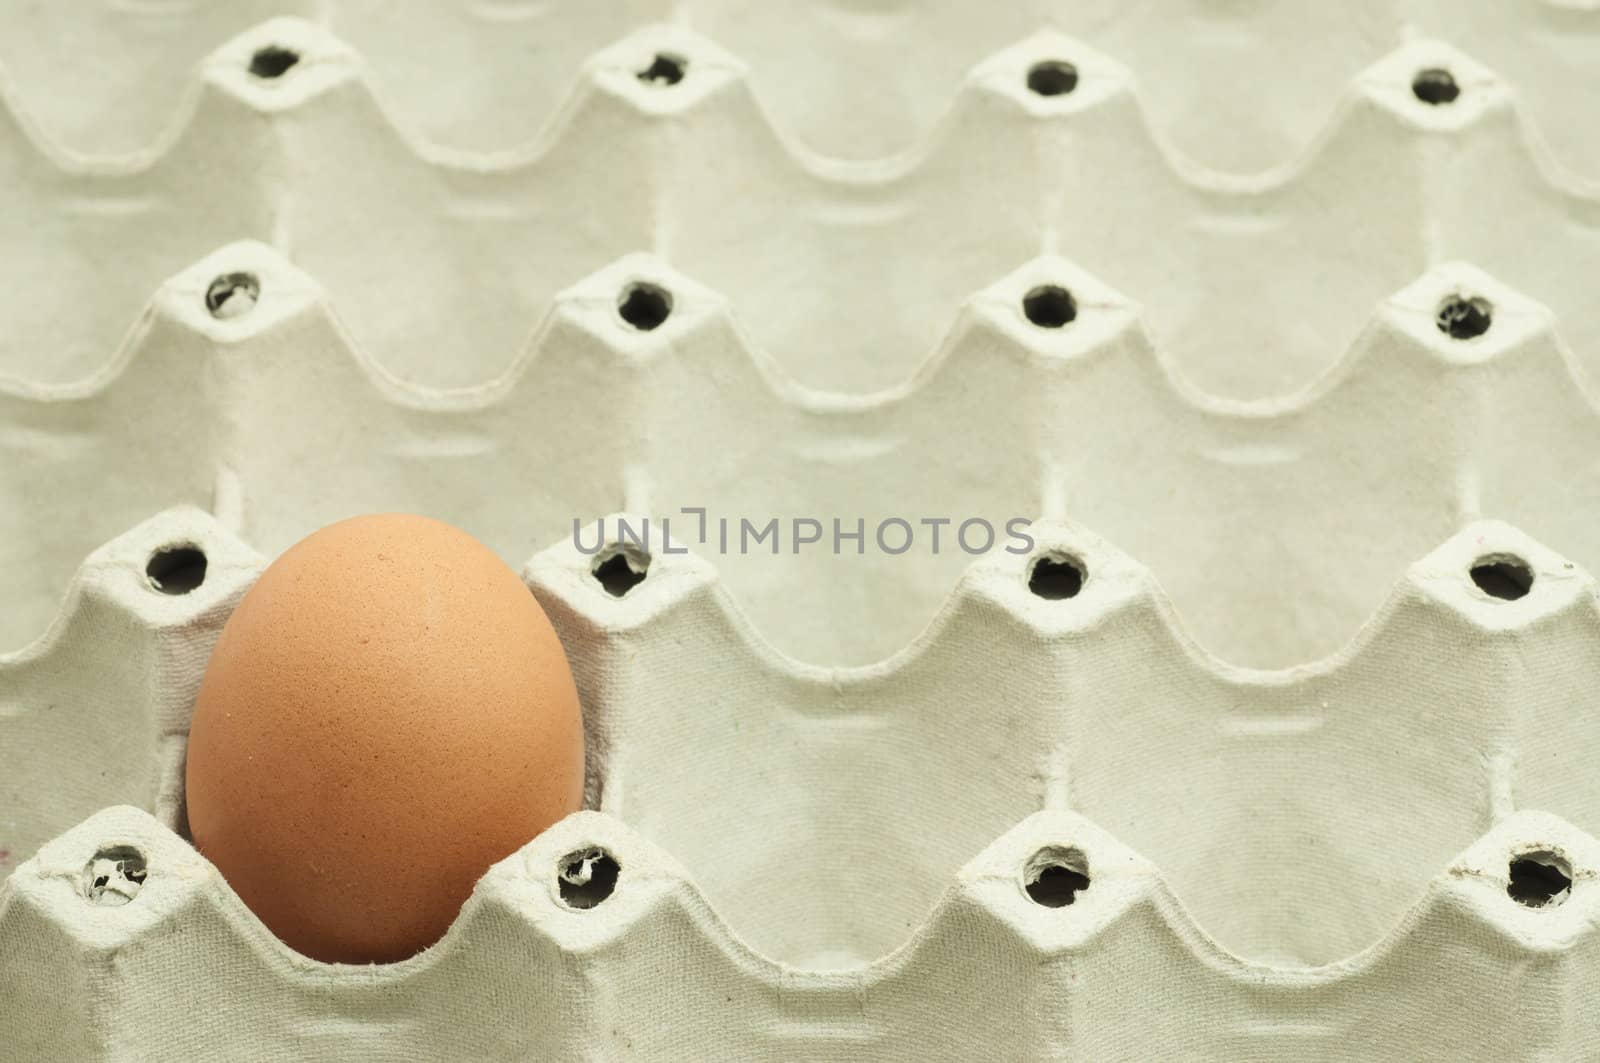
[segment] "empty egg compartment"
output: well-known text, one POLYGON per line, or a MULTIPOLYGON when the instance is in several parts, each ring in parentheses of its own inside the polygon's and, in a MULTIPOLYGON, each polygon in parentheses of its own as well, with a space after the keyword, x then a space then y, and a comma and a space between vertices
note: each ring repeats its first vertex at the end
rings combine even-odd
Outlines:
POLYGON ((805 667, 771 650, 697 554, 633 555, 628 581, 606 575, 620 541, 589 554, 566 542, 535 555, 524 573, 570 650, 591 734, 591 804, 489 871, 445 940, 409 961, 375 968, 320 964, 295 955, 263 929, 211 866, 179 838, 182 719, 220 621, 263 562, 206 514, 180 509, 135 528, 86 563, 55 636, 21 666, 5 662, 5 757, 40 773, 20 799, 37 824, 0 896, 0 997, 29 1003, 4 1015, 22 1058, 438 1058, 486 1059, 632 1053, 642 1058, 958 1059, 993 1050, 1008 1058, 1148 1059, 1174 1049, 1193 1059, 1342 1058, 1397 1049, 1484 1060, 1540 1043, 1581 1055, 1596 1035, 1584 1015, 1555 1003, 1595 981, 1591 888, 1600 847, 1573 824, 1595 823, 1599 799, 1584 770, 1597 736, 1582 707, 1595 678, 1596 601, 1591 577, 1505 524, 1475 523, 1413 566, 1361 636, 1333 659, 1276 673, 1233 668, 1194 646, 1146 569, 1076 525, 1040 522, 1032 555, 989 557, 972 565, 930 630, 892 659, 857 670, 805 667), (105 784, 89 799, 113 806, 87 817, 54 796, 81 790, 83 719, 119 714, 144 776, 105 784), (129 687, 108 665, 121 655, 146 668, 165 712, 111 710, 75 684, 99 675, 107 695, 129 687), (78 725, 18 744, 15 729, 52 714, 78 725), (147 631, 137 655, 102 634, 147 631))
POLYGON ((486 2, 404 14, 364 0, 317 4, 16 8, 1 50, 15 278, 0 295, 0 572, 0 1056, 28 1059, 1489 1059, 1600 1056, 1600 1029, 1576 1001, 1595 983, 1594 590, 1597 305, 1587 292, 1597 216, 1592 0, 1365 0, 1352 12, 1264 4, 1088 5, 1068 14, 1028 3, 882 8, 486 2), (587 711, 589 805, 489 871, 443 942, 382 968, 317 964, 288 950, 185 841, 181 767, 194 693, 219 628, 269 558, 321 524, 367 510, 415 510, 458 524, 517 562, 566 643, 587 711), (1028 527, 1029 550, 971 555, 955 533, 964 521, 1028 527), (946 520, 944 552, 888 549, 882 529, 946 520), (727 550, 718 529, 780 526, 782 549, 727 550), (817 524, 816 549, 789 549, 800 519, 817 524))
MULTIPOLYGON (((1600 23, 1600 7, 1591 0, 1359 0, 1336 10, 1196 0, 1145 7, 1104 0, 1067 6, 1030 0, 971 5, 952 1, 849 10, 821 4, 777 8, 743 0, 622 0, 599 7, 577 0, 537 3, 501 2, 400 9, 376 0, 250 2, 200 8, 179 19, 165 6, 10 5, 4 12, 15 33, 0 51, 11 106, 51 139, 81 154, 125 154, 156 140, 183 109, 197 63, 227 40, 271 16, 298 16, 340 35, 364 56, 376 93, 399 119, 433 144, 487 154, 535 139, 559 111, 590 55, 638 28, 668 22, 691 26, 748 61, 753 90, 782 136, 814 153, 849 159, 883 158, 909 151, 935 129, 974 63, 1036 32, 1071 33, 1136 70, 1155 129, 1177 149, 1213 168, 1241 172, 1265 170, 1305 149, 1353 72, 1417 35, 1446 38, 1506 73, 1569 167, 1600 174, 1600 160, 1583 120, 1600 98, 1600 84, 1585 49, 1600 23)), ((301 62, 292 34, 264 43, 250 69, 270 81, 301 62)), ((664 50, 638 66, 637 76, 671 85, 691 69, 689 57, 664 50)), ((1071 56, 1058 56, 1035 82, 1041 96, 1071 93, 1071 56)))
POLYGON ((635 557, 631 587, 607 579, 616 550, 638 550, 621 536, 595 554, 568 542, 534 558, 525 574, 570 648, 591 735, 590 802, 675 853, 732 927, 759 952, 798 968, 829 969, 867 964, 897 949, 965 859, 1035 811, 1070 808, 1155 862, 1211 939, 1250 961, 1286 967, 1327 965, 1363 950, 1396 924, 1432 875, 1495 822, 1519 807, 1555 812, 1580 825, 1600 821, 1600 797, 1579 765, 1596 727, 1584 701, 1595 676, 1596 601, 1590 576, 1505 524, 1475 522, 1415 565, 1353 642, 1329 658, 1279 671, 1242 670, 1196 646, 1148 570, 1075 525, 1036 522, 1028 555, 997 551, 971 565, 936 620, 910 645, 878 664, 829 669, 788 659, 766 641, 719 582, 716 567, 691 553, 635 557))
POLYGON ((1011 521, 1069 517, 1096 528, 1151 566, 1203 646, 1237 664, 1277 668, 1335 653, 1381 603, 1394 573, 1475 518, 1500 513, 1584 564, 1595 559, 1596 397, 1549 309, 1468 264, 1441 264, 1368 311, 1365 329, 1339 362, 1305 391, 1250 403, 1200 393, 1150 334, 1135 302, 1059 256, 1031 259, 968 297, 946 339, 900 388, 867 396, 800 386, 750 336, 739 307, 653 256, 630 254, 564 289, 508 373, 474 389, 436 389, 395 377, 350 336, 326 290, 270 247, 248 241, 224 247, 166 282, 104 372, 70 387, 0 381, 0 564, 11 575, 0 645, 18 646, 44 628, 80 559, 154 510, 187 503, 206 509, 270 557, 321 525, 365 511, 420 511, 465 528, 514 564, 596 514, 629 510, 678 520, 677 534, 779 521, 785 536, 718 557, 718 568, 765 635, 788 657, 848 667, 884 658, 917 636, 987 535, 1003 546, 1011 521), (879 531, 892 520, 912 526, 917 548, 881 547, 879 531), (800 551, 789 532, 798 518, 815 522, 823 543, 800 551))
POLYGON ((182 762, 195 693, 213 644, 232 609, 266 562, 201 511, 187 506, 159 514, 95 550, 81 564, 52 623, 37 639, 16 651, 0 654, 0 878, 12 871, 53 834, 108 805, 127 804, 144 808, 174 828, 181 824, 182 762))
POLYGON ((1582 280, 1594 267, 1600 186, 1559 166, 1525 118, 1510 85, 1446 43, 1413 39, 1365 70, 1351 67, 1319 138, 1280 166, 1244 174, 1208 169, 1176 153, 1152 131, 1131 73, 1074 38, 1043 30, 975 62, 937 127, 905 153, 860 161, 818 156, 777 133, 737 56, 679 25, 647 26, 592 54, 537 137, 488 153, 439 148, 389 114, 362 56, 315 22, 279 18, 232 38, 202 63, 189 107, 167 135, 135 154, 85 158, 54 149, 17 116, 0 140, 15 157, 17 218, 56 217, 50 228, 17 222, 6 236, 31 269, 0 301, 12 324, 0 349, 0 375, 37 384, 70 385, 92 378, 161 280, 232 238, 272 242, 328 289, 353 339, 393 376, 421 386, 471 390, 512 373, 535 325, 569 284, 633 252, 648 251, 728 296, 756 341, 799 386, 855 395, 897 389, 955 324, 962 300, 1034 257, 1060 254, 1143 301, 1156 341, 1200 390, 1240 399, 1284 395, 1309 385, 1356 339, 1373 305, 1432 266, 1473 260, 1554 307, 1582 357, 1600 348, 1600 315, 1582 280), (1050 92, 1035 71, 1072 68, 1072 92, 1050 92), (683 77, 640 77, 663 55, 682 61, 683 77), (1454 93, 1415 86, 1443 72, 1454 93), (99 250, 118 247, 117 269, 101 269, 99 250), (269 78, 256 66, 261 54, 281 57, 269 78))
POLYGON ((1400 1052, 1463 1060, 1519 1058, 1531 1045, 1581 1056, 1596 1043, 1592 1016, 1558 1003, 1595 985, 1594 873, 1600 845, 1554 816, 1515 812, 1437 874, 1403 920, 1371 948, 1341 965, 1293 972, 1242 963, 1210 943, 1154 868, 1083 818, 1066 812, 1036 812, 967 864, 905 947, 869 967, 847 972, 795 971, 752 954, 726 927, 673 858, 605 814, 574 815, 487 872, 446 937, 430 951, 390 967, 341 967, 302 960, 269 936, 205 860, 145 813, 121 806, 100 813, 52 842, 0 888, 0 928, 12 946, 0 955, 0 987, 26 1006, 26 1021, 4 1031, 19 1059, 143 1060, 189 1058, 340 1060, 569 1058, 865 1060, 1077 1057, 1133 1061, 1176 1051, 1186 1059, 1367 1058, 1400 1052), (575 864, 597 852, 620 868, 610 892, 579 897, 569 886, 575 864), (1088 882, 1073 895, 1042 883, 1063 875, 1088 882))

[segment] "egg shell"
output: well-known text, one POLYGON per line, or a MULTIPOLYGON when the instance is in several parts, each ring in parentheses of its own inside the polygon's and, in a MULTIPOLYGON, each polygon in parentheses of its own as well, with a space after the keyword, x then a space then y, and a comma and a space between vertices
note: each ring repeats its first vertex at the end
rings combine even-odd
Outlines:
POLYGON ((187 816, 193 839, 253 912, 288 946, 314 959, 346 963, 396 961, 415 954, 443 936, 485 870, 582 805, 584 765, 583 729, 577 693, 561 643, 533 595, 495 554, 468 534, 436 520, 383 513, 333 523, 296 544, 267 568, 230 617, 209 661, 195 705, 186 762, 187 816))

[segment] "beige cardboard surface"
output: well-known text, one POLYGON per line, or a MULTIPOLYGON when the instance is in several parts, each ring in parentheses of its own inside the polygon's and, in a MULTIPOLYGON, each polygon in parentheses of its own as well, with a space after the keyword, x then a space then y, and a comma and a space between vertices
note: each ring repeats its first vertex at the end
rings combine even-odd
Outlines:
POLYGON ((1597 728, 1597 440, 1600 6, 1588 0, 1092 3, 522 3, 0 3, 0 179, 6 192, 0 349, 0 1060, 1511 1060, 1596 1058, 1597 728), (521 570, 563 636, 586 709, 589 805, 489 871, 445 940, 406 963, 362 969, 310 962, 274 939, 184 836, 182 765, 192 697, 225 617, 271 557, 321 524, 367 510, 414 510, 461 525, 521 570), (1027 551, 885 550, 874 531, 934 519, 1031 520, 1027 551), (779 522, 779 550, 720 548, 717 520, 779 522), (816 518, 821 544, 791 550, 795 518, 816 518), (865 538, 829 549, 832 517, 865 538), (599 554, 578 548, 604 514, 599 554), (618 539, 650 522, 648 547, 618 539))
POLYGON ((1593 505, 1599 420, 1588 379, 1548 309, 1471 266, 1445 263, 1380 303, 1342 360, 1302 393, 1249 403, 1206 396, 1187 382, 1142 324, 1137 304, 1059 257, 1037 258, 970 298, 945 342, 905 387, 867 397, 815 392, 795 383, 750 337, 734 306, 653 257, 627 256, 564 292, 509 372, 472 390, 438 390, 398 379, 353 341, 317 283, 261 244, 228 246, 168 282, 106 370, 80 385, 15 386, 0 395, 7 431, 0 439, 0 556, 14 577, 0 628, 14 647, 43 630, 78 562, 96 547, 166 505, 200 505, 270 556, 327 522, 370 510, 421 511, 464 527, 514 564, 603 514, 624 509, 678 520, 678 542, 699 522, 680 508, 706 508, 708 521, 819 519, 827 537, 816 549, 726 553, 717 562, 762 630, 789 656, 822 664, 867 664, 906 644, 931 618, 971 555, 952 545, 955 527, 968 519, 1071 518, 1096 528, 1153 569, 1203 646, 1236 664, 1277 668, 1333 653, 1379 605, 1396 572, 1473 519, 1504 516, 1583 564, 1600 555, 1593 505), (834 543, 832 520, 868 536, 890 518, 953 520, 938 554, 929 538, 904 555, 834 543), (653 331, 639 331, 617 313, 618 298, 642 281, 673 295, 672 313, 653 331), (205 310, 213 279, 243 272, 257 278, 260 296, 248 314, 218 319, 205 310), (1078 317, 1064 328, 1036 327, 1023 313, 1028 293, 1045 284, 1075 292, 1078 317), (1438 328, 1440 308, 1464 297, 1484 299, 1494 315, 1484 334, 1459 340, 1438 328))
POLYGON ((941 120, 963 76, 984 57, 1044 28, 1071 34, 1136 70, 1153 124, 1176 149, 1210 167, 1241 172, 1267 169, 1304 149, 1355 70, 1417 36, 1448 39, 1511 78, 1561 158, 1575 170, 1600 173, 1600 150, 1577 117, 1593 109, 1599 94, 1586 41, 1600 24, 1600 7, 1591 0, 1355 0, 1337 5, 1177 0, 1164 3, 926 0, 910 3, 772 5, 741 0, 622 0, 599 5, 579 0, 408 5, 362 0, 100 5, 9 0, 0 10, 14 31, 0 45, 0 62, 9 75, 9 94, 50 138, 84 153, 127 153, 156 139, 181 107, 194 65, 213 49, 271 15, 298 15, 322 22, 367 58, 375 88, 399 120, 433 143, 485 153, 535 139, 560 107, 588 57, 635 27, 666 22, 683 25, 720 42, 748 63, 753 86, 783 136, 817 154, 853 159, 886 157, 909 149, 941 120))
MULTIPOLYGON (((1039 254, 1061 254, 1141 301, 1158 342, 1201 390, 1236 397, 1282 396, 1308 384, 1355 339, 1375 303, 1440 262, 1471 260, 1556 309, 1577 348, 1592 351, 1600 317, 1581 278, 1595 267, 1596 177, 1562 168, 1510 84, 1451 45, 1420 38, 1348 70, 1310 144, 1267 169, 1213 170, 1177 153, 1153 133, 1132 71, 1075 39, 1046 30, 981 59, 956 83, 939 123, 906 152, 861 161, 819 156, 779 136, 740 58, 701 35, 676 26, 644 27, 592 56, 537 136, 478 153, 437 146, 392 117, 362 57, 323 28, 299 20, 274 20, 232 39, 200 64, 191 91, 160 138, 116 157, 70 154, 13 111, 0 145, 15 175, 9 244, 31 266, 8 299, 15 322, 0 350, 3 374, 34 382, 79 382, 101 369, 162 280, 234 238, 268 241, 326 287, 353 336, 396 376, 427 386, 481 385, 513 364, 554 295, 624 254, 650 251, 726 295, 760 346, 804 386, 857 393, 894 387, 909 378, 951 328, 964 299, 1039 254), (1079 72, 1073 92, 1045 97, 1027 85, 1036 64, 1064 61, 1079 72), (1460 92, 1449 104, 1424 103, 1411 88, 1419 72, 1446 69, 1460 92), (291 51, 301 59, 274 79, 249 72, 262 49, 291 51), (639 77, 662 54, 684 64, 675 84, 639 77), (100 269, 97 251, 118 247, 117 270, 100 269)), ((1567 125, 1587 129, 1587 112, 1576 109, 1567 125)))
MULTIPOLYGON (((1503 523, 1475 523, 1415 564, 1359 636, 1331 659, 1272 673, 1237 668, 1197 647, 1148 571, 1095 536, 1069 524, 1043 522, 1030 557, 1000 554, 972 564, 930 628, 895 656, 867 668, 821 668, 785 659, 753 627, 710 563, 692 552, 653 555, 641 580, 618 597, 595 573, 616 546, 588 556, 566 541, 536 555, 524 572, 568 647, 590 726, 590 804, 673 853, 739 942, 786 969, 860 969, 904 948, 964 863, 1029 815, 1079 813, 1155 862, 1208 943, 1232 957, 1289 972, 1342 963, 1390 935, 1453 856, 1523 807, 1555 813, 1580 826, 1600 814, 1583 760, 1594 730, 1583 708, 1595 683, 1596 596, 1590 575, 1503 523), (1041 598, 1033 583, 1040 557, 1070 562, 1084 578, 1072 597, 1041 598), (1474 570, 1489 558, 1526 567, 1526 594, 1500 598, 1474 570)), ((221 620, 262 562, 203 512, 180 509, 160 516, 106 546, 83 567, 62 620, 28 655, 2 663, 8 733, 6 777, 19 779, 6 834, 18 858, 98 805, 134 801, 180 827, 181 751, 188 705, 221 620), (164 594, 144 576, 150 556, 183 543, 208 557, 205 580, 187 594, 164 594), (106 738, 125 770, 119 778, 95 774, 108 752, 83 747, 84 738, 106 738), (116 700, 131 687, 147 691, 144 706, 116 700)))
POLYGON ((1038 812, 998 838, 949 881, 934 911, 902 949, 857 972, 796 972, 753 955, 719 918, 678 862, 609 815, 580 812, 489 871, 445 940, 417 958, 387 967, 330 967, 299 959, 268 934, 201 857, 146 814, 117 806, 61 836, 9 879, 0 896, 0 926, 29 948, 0 957, 0 986, 30 992, 29 1025, 4 1029, 10 1045, 87 1060, 181 1058, 374 1060, 602 1058, 787 1060, 1146 1059, 1239 1060, 1408 1058, 1498 1060, 1545 1050, 1580 1059, 1595 1049, 1592 1017, 1557 1002, 1586 994, 1595 976, 1593 872, 1578 878, 1562 904, 1532 910, 1507 897, 1506 856, 1533 844, 1592 869, 1600 853, 1592 838, 1550 815, 1517 812, 1448 861, 1389 934, 1346 964, 1290 973, 1239 963, 1199 933, 1161 873, 1085 819, 1068 812, 1038 812), (1095 882, 1069 907, 1041 907, 1024 890, 1020 871, 1036 852, 1068 841, 1095 871, 1095 882), (596 907, 575 911, 561 900, 559 869, 566 854, 600 844, 623 866, 614 892, 596 907), (126 905, 91 903, 84 874, 97 851, 133 846, 146 858, 143 885, 126 905))

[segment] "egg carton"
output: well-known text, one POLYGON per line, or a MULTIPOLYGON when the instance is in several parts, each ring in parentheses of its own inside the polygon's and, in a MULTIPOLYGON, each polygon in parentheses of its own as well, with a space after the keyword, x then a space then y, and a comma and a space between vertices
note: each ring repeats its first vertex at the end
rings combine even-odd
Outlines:
POLYGON ((604 577, 622 538, 592 556, 565 542, 537 554, 523 571, 569 649, 589 731, 589 810, 568 818, 489 871, 443 941, 413 959, 377 968, 316 963, 279 944, 182 837, 182 731, 210 642, 263 561, 206 513, 166 512, 109 544, 88 561, 51 636, 0 669, 1 778, 24 780, 5 806, 24 852, 97 803, 110 804, 46 843, 0 886, 0 1041, 23 1059, 1157 1059, 1587 1058, 1600 1044, 1591 1010, 1573 1006, 1595 979, 1596 842, 1575 825, 1595 822, 1600 793, 1592 784, 1597 601, 1593 577, 1506 524, 1477 522, 1413 565, 1359 637, 1331 659, 1273 673, 1240 669, 1212 658, 1192 642, 1150 572, 1080 526, 1042 522, 1033 555, 988 557, 970 566, 934 624, 896 657, 863 669, 805 667, 771 649, 696 553, 633 554, 631 587, 604 577), (95 731, 135 770, 111 780, 81 743, 95 731), (1045 562, 1077 573, 1076 590, 1040 580, 1045 562))
POLYGON ((908 150, 938 124, 971 65, 1042 28, 1071 33, 1138 70, 1154 126, 1181 152, 1218 169, 1265 170, 1304 149, 1349 75, 1396 45, 1419 36, 1445 36, 1508 73, 1551 136, 1552 145, 1573 168, 1600 174, 1600 148, 1586 132, 1600 93, 1588 41, 1600 30, 1600 6, 1590 0, 1372 0, 1317 6, 1199 0, 1137 5, 1101 0, 1062 5, 1041 0, 984 3, 930 2, 847 9, 823 3, 776 6, 733 0, 617 0, 600 6, 580 0, 395 6, 378 0, 243 0, 177 11, 164 5, 10 4, 3 11, 12 32, 0 46, 12 101, 50 137, 83 153, 129 153, 159 138, 191 89, 194 66, 223 41, 272 15, 296 15, 317 22, 348 41, 368 59, 372 84, 389 109, 431 143, 486 153, 533 140, 559 108, 588 56, 639 26, 669 21, 719 40, 749 63, 754 90, 784 138, 820 155, 876 159, 908 150))
POLYGON ((174 1059, 393 1061, 548 1059, 819 1061, 1026 1059, 1253 1061, 1301 1060, 1589 1058, 1597 1049, 1592 1009, 1572 1005, 1595 990, 1595 840, 1553 816, 1518 812, 1495 826, 1433 878, 1399 925, 1363 954, 1339 965, 1292 973, 1240 962, 1205 938, 1159 871, 1079 815, 1035 813, 961 869, 915 937, 896 953, 858 972, 799 972, 768 961, 741 945, 675 860, 609 815, 579 812, 487 872, 446 937, 434 949, 389 968, 319 966, 287 952, 244 907, 209 863, 148 815, 123 806, 104 811, 55 841, 0 887, 0 926, 21 945, 0 956, 0 982, 17 1008, 0 1010, 14 1058, 134 1061, 174 1059), (1065 860, 1094 872, 1072 905, 1041 904, 1028 893, 1027 868, 1065 860), (1527 909, 1514 867, 1580 867, 1560 903, 1527 909), (619 867, 613 890, 599 903, 570 886, 572 861, 600 849, 619 867), (99 879, 131 872, 142 881, 99 894, 99 879))
MULTIPOLYGON (((0 648, 46 633, 0 662, 0 954, 0 1057, 59 1059, 1501 1059, 1600 1055, 1584 999, 1593 966, 1593 611, 1592 556, 1596 223, 1594 3, 1382 3, 1309 12, 1286 5, 1096 5, 1061 33, 1029 5, 927 5, 888 13, 810 6, 478 3, 405 14, 362 0, 268 7, 251 1, 190 12, 144 3, 98 12, 85 63, 60 63, 53 32, 1 40, 12 211, 0 350, 0 648), (193 694, 219 627, 269 557, 321 523, 368 509, 416 509, 464 526, 511 560, 562 539, 523 570, 567 644, 587 711, 589 805, 489 872, 444 942, 405 964, 357 969, 307 961, 275 941, 185 838, 181 769, 193 694), (678 555, 658 536, 690 506, 739 519, 882 519, 1040 517, 1028 555, 716 554, 703 536, 678 555), (570 541, 574 516, 612 513, 596 555, 570 541), (1065 516, 1093 526, 1152 567, 1146 570, 1065 516)), ((87 16, 64 3, 9 13, 65 28, 87 16)))
POLYGON ((751 87, 743 61, 679 26, 647 27, 596 53, 541 135, 512 149, 473 153, 433 145, 388 116, 357 53, 315 23, 283 18, 246 31, 208 57, 187 108, 159 142, 117 158, 79 158, 40 138, 16 113, 1 140, 13 157, 8 248, 30 268, 0 299, 10 324, 0 360, 5 375, 44 384, 92 378, 161 280, 235 237, 271 243, 329 288, 353 336, 396 376, 425 387, 478 387, 507 373, 551 299, 576 280, 631 252, 650 251, 729 296, 758 341, 801 386, 860 394, 902 387, 949 329, 963 298, 1040 254, 1061 254, 1149 304, 1152 329, 1197 388, 1241 399, 1286 394, 1314 380, 1354 338, 1371 305, 1440 261, 1475 260, 1555 308, 1580 352, 1600 351, 1600 313, 1583 279, 1600 269, 1600 184, 1562 169, 1522 117, 1510 85, 1446 43, 1409 41, 1351 81, 1317 140, 1296 158, 1252 176, 1205 169, 1153 136, 1131 73, 1072 37, 1043 31, 976 64, 939 124, 905 154, 860 162, 813 155, 778 136, 751 87), (1028 85, 1041 64, 1065 62, 1075 69, 1073 91, 1049 96, 1028 85), (681 79, 641 77, 662 56, 676 57, 681 79), (1453 98, 1417 84, 1427 71, 1448 72, 1453 98), (297 56, 293 66, 256 65, 260 55, 297 56))
POLYGON ((944 343, 908 384, 870 397, 814 391, 799 384, 755 342, 727 300, 651 256, 628 255, 564 291, 508 372, 473 390, 439 390, 396 378, 347 333, 320 285, 265 245, 247 242, 225 247, 167 282, 111 363, 79 385, 0 384, 0 562, 10 586, 0 645, 18 646, 43 628, 81 557, 157 508, 186 503, 202 507, 271 557, 320 525, 364 511, 425 512, 471 531, 511 563, 572 532, 577 518, 622 510, 650 515, 692 544, 704 512, 707 545, 720 550, 720 522, 783 523, 782 541, 726 550, 717 562, 760 626, 786 655, 823 664, 863 664, 886 657, 921 631, 970 557, 955 538, 961 522, 1070 517, 1101 530, 1154 568, 1203 645, 1235 663, 1275 668, 1333 653, 1380 603, 1393 573, 1471 520, 1502 514, 1586 564, 1600 557, 1596 524, 1600 420, 1589 381, 1546 308, 1465 264, 1439 265, 1376 307, 1359 339, 1315 386, 1286 398, 1244 403, 1199 393, 1148 333, 1138 305, 1058 256, 1033 259, 970 297, 944 343), (1035 325, 1028 306, 1042 289, 1073 293, 1077 316, 1060 329, 1035 325), (668 315, 649 331, 630 324, 619 306, 643 289, 671 300, 668 315), (207 296, 239 276, 252 278, 254 303, 245 313, 213 315, 207 296), (895 519, 914 526, 918 546, 898 555, 879 548, 878 531, 895 519), (788 531, 797 517, 817 519, 823 542, 801 550, 788 531), (952 519, 937 554, 921 520, 952 519), (1458 329, 1454 312, 1479 315, 1480 335, 1458 329))

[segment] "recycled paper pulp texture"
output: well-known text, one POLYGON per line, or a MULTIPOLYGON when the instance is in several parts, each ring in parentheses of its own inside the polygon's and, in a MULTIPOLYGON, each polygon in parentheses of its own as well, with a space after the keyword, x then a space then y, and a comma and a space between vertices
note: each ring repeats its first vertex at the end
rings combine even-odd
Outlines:
POLYGON ((147 8, 16 5, 0 47, 8 282, 0 296, 0 753, 0 1057, 24 1059, 1311 1060, 1600 1058, 1596 940, 1600 649, 1597 418, 1600 8, 1577 1, 1296 5, 936 4, 879 10, 705 1, 407 8, 339 3, 210 5, 178 19, 147 8), (419 511, 469 530, 520 571, 567 646, 587 718, 587 806, 490 870, 443 942, 407 962, 368 969, 314 963, 276 941, 185 837, 183 766, 192 698, 221 625, 268 562, 309 531, 354 512, 419 511), (721 551, 682 507, 733 518, 862 522, 940 517, 1032 520, 1027 552, 848 549, 721 551), (175 547, 204 555, 204 577, 185 594, 163 593, 150 562, 175 547), (597 572, 623 547, 638 580, 619 595, 597 572), (601 852, 616 882, 587 886, 573 870, 601 852), (573 519, 604 528, 598 556, 573 541, 573 519), (1073 574, 1068 591, 1041 595, 1040 565, 1073 574), (621 542, 621 524, 657 529, 647 551, 621 542), (646 328, 623 309, 641 296, 656 309, 646 328), (667 519, 688 550, 663 550, 667 519))

